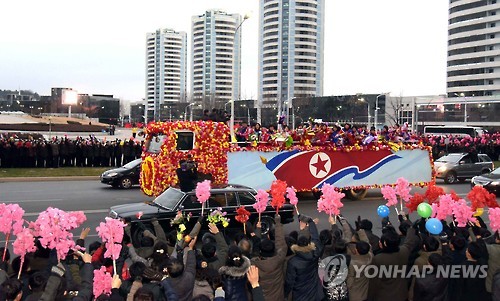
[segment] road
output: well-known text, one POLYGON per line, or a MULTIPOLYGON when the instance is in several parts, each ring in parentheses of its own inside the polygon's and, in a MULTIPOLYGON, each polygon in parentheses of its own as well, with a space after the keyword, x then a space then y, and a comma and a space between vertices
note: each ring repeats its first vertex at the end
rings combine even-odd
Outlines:
MULTIPOLYGON (((92 228, 87 243, 97 239, 95 228, 106 216, 111 206, 121 204, 146 201, 152 199, 145 195, 136 187, 129 190, 114 189, 97 181, 74 181, 52 182, 16 182, 4 183, 0 182, 0 203, 17 203, 26 211, 25 218, 30 221, 36 219, 38 213, 49 207, 56 207, 63 210, 70 211, 83 210, 88 218, 84 226, 92 228)), ((363 218, 368 218, 374 222, 374 232, 380 234, 381 229, 376 211, 377 207, 385 202, 379 190, 370 190, 366 198, 360 201, 343 200, 344 206, 341 211, 345 217, 352 221, 359 215, 363 218)), ((328 228, 326 215, 316 211, 316 202, 311 194, 300 194, 299 208, 300 212, 311 216, 320 218, 319 229, 328 228)), ((438 185, 444 187, 446 192, 453 189, 459 196, 464 197, 470 190, 469 184, 446 185, 438 180, 438 185)), ((297 222, 286 226, 286 231, 297 230, 297 222)), ((425 189, 415 188, 412 192, 423 192, 425 189)), ((394 210, 391 214, 392 220, 397 219, 394 210)))

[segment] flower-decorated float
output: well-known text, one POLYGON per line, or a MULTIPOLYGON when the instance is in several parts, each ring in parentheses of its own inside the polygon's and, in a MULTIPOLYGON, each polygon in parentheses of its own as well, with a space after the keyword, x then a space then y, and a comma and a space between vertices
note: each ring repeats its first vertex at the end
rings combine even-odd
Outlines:
POLYGON ((273 180, 283 180, 298 191, 319 191, 325 183, 345 191, 352 198, 362 198, 368 188, 378 188, 388 185, 396 185, 398 178, 403 177, 412 185, 424 186, 434 181, 433 163, 429 147, 418 142, 408 143, 392 143, 388 144, 377 142, 361 145, 357 144, 344 146, 326 143, 321 145, 314 145, 307 139, 292 143, 260 143, 250 142, 243 145, 230 142, 230 128, 222 122, 203 121, 193 122, 162 122, 150 123, 145 130, 146 140, 143 156, 141 176, 141 188, 148 195, 157 196, 169 187, 178 185, 176 171, 181 160, 192 161, 192 167, 196 167, 201 179, 208 178, 215 184, 239 184, 258 189, 270 190, 273 180))

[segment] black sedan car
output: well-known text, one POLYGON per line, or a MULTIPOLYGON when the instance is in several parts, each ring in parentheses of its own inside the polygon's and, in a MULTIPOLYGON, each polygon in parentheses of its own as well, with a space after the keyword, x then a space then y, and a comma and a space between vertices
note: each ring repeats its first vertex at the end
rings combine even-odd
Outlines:
POLYGON ((480 176, 473 177, 471 181, 471 186, 473 187, 477 185, 481 185, 482 186, 487 190, 492 193, 495 193, 498 197, 500 194, 500 168, 498 168, 489 173, 480 175, 480 176))
MULTIPOLYGON (((192 216, 186 225, 188 233, 201 215, 201 205, 198 201, 194 190, 186 194, 177 188, 170 187, 164 192, 152 201, 148 202, 127 204, 114 206, 110 208, 109 216, 113 218, 120 218, 132 223, 131 231, 134 240, 138 237, 140 229, 136 222, 140 220, 143 224, 149 228, 151 219, 156 218, 166 233, 174 229, 170 222, 175 218, 178 211, 182 211, 186 215, 192 216)), ((230 219, 229 225, 226 230, 242 229, 242 224, 235 220, 236 211, 240 206, 244 206, 251 214, 249 220, 254 225, 258 219, 258 215, 252 206, 256 201, 255 197, 256 193, 255 189, 240 185, 226 185, 224 186, 211 189, 211 195, 205 206, 204 216, 210 215, 210 211, 218 208, 227 213, 226 217, 230 219)), ((268 204, 266 210, 261 216, 261 232, 265 233, 274 227, 274 217, 276 210, 268 204)), ((281 220, 284 224, 292 222, 294 218, 294 208, 291 204, 286 204, 279 211, 281 216, 281 220)))
POLYGON ((127 189, 131 188, 134 184, 139 184, 139 180, 141 167, 141 159, 137 159, 128 163, 121 167, 105 171, 100 177, 101 183, 107 184, 112 186, 116 188, 118 187, 122 188, 127 189))

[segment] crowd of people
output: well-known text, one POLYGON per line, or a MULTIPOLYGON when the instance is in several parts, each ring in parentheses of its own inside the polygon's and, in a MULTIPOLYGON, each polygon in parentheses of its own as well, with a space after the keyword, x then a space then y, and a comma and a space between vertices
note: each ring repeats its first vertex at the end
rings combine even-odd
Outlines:
MULTIPOLYGON (((372 232, 373 222, 359 217, 352 224, 342 216, 328 218, 331 228, 319 231, 317 227, 318 220, 299 214, 299 230, 285 234, 279 214, 275 216, 275 228, 262 235, 258 222, 255 228, 248 224, 246 233, 240 232, 228 237, 214 224, 205 225, 205 217, 199 218, 190 235, 178 240, 175 231, 165 233, 158 221, 153 219, 149 228, 140 222, 136 226, 142 234, 131 240, 131 225, 127 225, 109 294, 93 296, 93 270, 103 267, 112 274, 114 269, 112 261, 104 257, 105 245, 98 241, 88 244, 85 253, 71 251, 66 258, 58 263, 55 251, 42 248, 39 243, 36 251, 27 255, 18 281, 20 257, 11 260, 8 252, 0 270, 0 300, 51 300, 122 300, 141 301, 164 300, 192 300, 197 301, 214 300, 255 301, 300 300, 309 301, 332 300, 353 301, 374 300, 415 301, 500 300, 500 239, 497 233, 491 233, 481 219, 462 228, 443 222, 445 230, 439 235, 431 235, 426 231, 424 218, 412 223, 404 213, 400 211, 398 227, 386 218, 382 220, 382 234, 380 238, 372 232), (481 267, 483 273, 472 275, 462 270, 453 277, 439 277, 436 269, 453 265, 463 267, 481 267), (370 277, 368 273, 359 273, 359 267, 370 265, 374 267, 397 267, 400 271, 396 277, 390 275, 370 277), (412 269, 427 271, 417 276, 407 277, 405 272, 412 269)), ((76 243, 84 248, 89 229, 85 228, 76 243)))
POLYGON ((31 137, 21 138, 13 136, 5 136, 0 134, 0 168, 21 167, 39 168, 78 167, 119 167, 137 158, 141 157, 143 142, 133 139, 128 139, 100 140, 91 135, 87 138, 81 137, 74 139, 70 139, 66 137, 55 137, 52 139, 47 139, 41 138, 35 139, 31 137))

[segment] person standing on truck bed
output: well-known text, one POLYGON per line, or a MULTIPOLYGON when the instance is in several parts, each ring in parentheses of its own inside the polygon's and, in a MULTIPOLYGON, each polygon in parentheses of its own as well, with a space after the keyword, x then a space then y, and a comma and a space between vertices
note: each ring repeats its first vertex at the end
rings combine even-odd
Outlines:
POLYGON ((178 177, 180 190, 184 192, 188 192, 194 189, 195 187, 195 183, 197 179, 197 173, 195 172, 193 167, 185 160, 180 160, 180 166, 176 171, 178 177))

